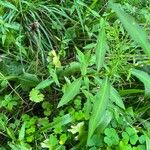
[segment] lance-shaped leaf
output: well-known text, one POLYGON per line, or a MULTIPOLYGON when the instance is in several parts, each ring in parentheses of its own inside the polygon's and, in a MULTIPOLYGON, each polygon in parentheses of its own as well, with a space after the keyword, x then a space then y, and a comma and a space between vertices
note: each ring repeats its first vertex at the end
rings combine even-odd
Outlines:
POLYGON ((105 55, 106 53, 106 47, 107 49, 106 45, 106 41, 105 26, 105 22, 102 18, 101 23, 101 29, 99 33, 98 39, 97 39, 96 54, 96 64, 98 72, 102 67, 103 67, 105 55))
POLYGON ((117 90, 112 86, 111 85, 110 92, 110 99, 118 106, 123 109, 125 109, 125 107, 122 99, 117 90))
POLYGON ((143 83, 145 87, 145 95, 146 97, 150 97, 150 75, 147 73, 146 72, 135 69, 133 69, 132 68, 131 73, 135 76, 142 82, 143 82, 143 83))
POLYGON ((38 90, 40 89, 43 89, 51 85, 54 81, 51 79, 47 79, 42 81, 34 88, 38 90))
POLYGON ((19 141, 20 141, 24 140, 25 134, 25 129, 26 123, 23 123, 23 124, 19 132, 19 139, 18 137, 19 141))
MULTIPOLYGON (((123 109, 125 109, 125 107, 122 99, 117 90, 112 86, 110 86, 110 100, 116 104, 118 106, 123 109)), ((97 77, 95 77, 95 82, 96 82, 100 85, 102 85, 102 80, 97 77)))
POLYGON ((73 117, 69 114, 66 114, 61 117, 57 119, 51 123, 43 127, 38 131, 39 133, 44 132, 44 131, 49 130, 55 127, 56 126, 61 125, 62 126, 67 124, 73 121, 73 117))
POLYGON ((124 26, 128 33, 132 38, 132 39, 140 45, 143 49, 146 54, 150 57, 150 43, 148 41, 147 35, 145 31, 137 24, 133 18, 124 12, 124 11, 119 4, 117 4, 110 2, 110 5, 111 7, 116 13, 121 22, 124 26))
POLYGON ((96 128, 98 127, 99 123, 105 112, 108 104, 110 95, 109 96, 110 90, 110 85, 107 77, 104 81, 103 79, 103 83, 100 91, 96 94, 93 108, 90 120, 89 121, 88 137, 87 145, 89 142, 89 141, 93 134, 96 128))
POLYGON ((71 100, 79 93, 82 79, 80 78, 78 79, 77 79, 70 84, 68 86, 65 91, 65 92, 58 105, 58 108, 66 104, 71 100))

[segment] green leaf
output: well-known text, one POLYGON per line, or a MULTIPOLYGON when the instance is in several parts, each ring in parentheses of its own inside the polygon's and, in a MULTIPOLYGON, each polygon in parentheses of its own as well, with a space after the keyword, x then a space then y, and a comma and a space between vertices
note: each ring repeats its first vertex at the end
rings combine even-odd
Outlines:
POLYGON ((127 132, 122 132, 122 135, 123 139, 122 139, 124 143, 126 143, 127 144, 129 140, 129 134, 128 136, 127 132))
POLYGON ((67 124, 73 121, 73 118, 69 115, 71 114, 67 114, 61 117, 55 121, 51 123, 46 126, 45 126, 39 131, 42 132, 43 132, 47 130, 48 128, 48 130, 54 128, 56 126, 61 125, 62 126, 67 124))
POLYGON ((29 95, 31 101, 36 102, 36 103, 40 102, 44 100, 44 96, 41 92, 40 94, 40 91, 36 89, 32 89, 29 95))
POLYGON ((14 132, 11 128, 6 128, 7 133, 10 138, 14 141, 16 140, 14 132))
POLYGON ((112 86, 110 88, 110 99, 118 106, 123 109, 125 109, 125 107, 122 99, 117 90, 112 86))
POLYGON ((141 135, 139 138, 139 140, 140 144, 144 144, 146 140, 146 136, 145 135, 141 135))
POLYGON ((130 139, 130 143, 133 145, 135 145, 139 138, 135 130, 133 129, 135 128, 128 127, 127 126, 126 131, 128 134, 130 139))
POLYGON ((146 135, 148 134, 144 132, 144 133, 146 140, 146 150, 149 150, 150 148, 150 139, 149 135, 146 135))
POLYGON ((136 134, 130 137, 130 142, 133 146, 134 145, 137 143, 138 139, 138 135, 136 134))
POLYGON ((142 82, 143 82, 143 83, 145 87, 145 95, 146 97, 150 97, 150 75, 147 73, 146 72, 135 69, 133 69, 132 68, 131 73, 135 76, 142 82))
POLYGON ((49 86, 53 83, 53 80, 49 79, 47 79, 42 81, 34 88, 38 90, 40 89, 43 89, 49 86))
POLYGON ((68 88, 67 86, 63 96, 60 101, 58 105, 58 108, 66 104, 71 100, 79 93, 82 79, 81 78, 77 79, 70 84, 69 83, 68 88))
POLYGON ((24 88, 22 89, 27 91, 30 89, 28 88, 35 87, 39 82, 39 81, 36 75, 27 73, 22 74, 24 75, 19 76, 19 81, 20 79, 21 87, 24 88))
POLYGON ((26 126, 25 122, 24 122, 19 133, 19 141, 20 141, 24 140, 25 134, 25 126, 26 126))
POLYGON ((135 21, 132 17, 125 13, 123 9, 122 9, 120 5, 110 2, 110 5, 111 7, 116 13, 121 22, 124 26, 127 31, 134 41, 136 41, 143 49, 146 54, 150 57, 150 45, 148 41, 148 38, 146 33, 135 21))
POLYGON ((89 119, 91 110, 92 110, 92 101, 94 100, 94 96, 89 92, 85 90, 82 91, 86 97, 87 100, 86 101, 84 104, 84 108, 83 108, 86 120, 87 119, 89 119))
POLYGON ((102 67, 103 67, 105 55, 106 53, 106 42, 105 27, 105 22, 102 18, 101 23, 101 30, 100 30, 97 42, 96 51, 96 62, 98 72, 102 67))
MULTIPOLYGON (((123 109, 125 109, 125 107, 122 99, 117 90, 112 86, 110 86, 110 98, 112 102, 113 102, 118 106, 123 109)), ((102 80, 97 77, 95 77, 95 82, 96 82, 100 85, 102 85, 102 80)))
POLYGON ((110 85, 107 77, 104 81, 103 79, 103 84, 101 85, 103 85, 101 89, 97 94, 95 98, 95 100, 92 112, 91 117, 89 121, 88 137, 88 142, 86 143, 88 143, 94 132, 96 128, 97 128, 101 118, 103 117, 103 113, 104 114, 107 107, 109 101, 110 91, 110 85))
POLYGON ((106 110, 103 116, 100 120, 100 121, 98 125, 98 127, 96 131, 98 131, 98 133, 102 133, 104 130, 109 124, 113 118, 113 115, 111 111, 107 110, 106 110), (107 119, 106 120, 106 118, 107 118, 107 119))

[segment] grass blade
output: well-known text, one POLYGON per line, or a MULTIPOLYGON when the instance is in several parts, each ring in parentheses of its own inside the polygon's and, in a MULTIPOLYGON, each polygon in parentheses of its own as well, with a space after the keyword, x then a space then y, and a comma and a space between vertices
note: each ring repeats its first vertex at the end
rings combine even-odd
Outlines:
POLYGON ((71 100, 79 93, 82 79, 80 78, 78 79, 77 79, 70 84, 68 86, 65 91, 65 92, 58 105, 58 108, 66 104, 71 100))
POLYGON ((107 77, 105 80, 103 80, 102 88, 97 94, 95 98, 95 100, 94 104, 93 109, 90 120, 89 121, 88 139, 87 143, 88 145, 89 141, 93 134, 95 130, 98 126, 100 121, 103 116, 103 114, 104 114, 107 107, 107 105, 109 101, 110 85, 107 77))
POLYGON ((116 13, 121 22, 124 26, 128 33, 132 38, 132 39, 140 45, 143 49, 146 54, 150 57, 150 43, 148 41, 147 35, 145 31, 138 25, 132 17, 125 13, 123 9, 120 6, 120 5, 112 3, 111 1, 110 4, 111 7, 116 13))
POLYGON ((104 26, 105 28, 105 23, 103 19, 102 18, 101 26, 101 30, 100 30, 97 42, 96 51, 96 63, 98 72, 103 66, 104 62, 104 61, 106 50, 106 38, 105 31, 104 26))
POLYGON ((146 72, 135 69, 133 69, 132 68, 131 73, 135 76, 142 82, 143 82, 143 83, 145 87, 145 95, 146 97, 150 97, 150 75, 147 73, 146 72))

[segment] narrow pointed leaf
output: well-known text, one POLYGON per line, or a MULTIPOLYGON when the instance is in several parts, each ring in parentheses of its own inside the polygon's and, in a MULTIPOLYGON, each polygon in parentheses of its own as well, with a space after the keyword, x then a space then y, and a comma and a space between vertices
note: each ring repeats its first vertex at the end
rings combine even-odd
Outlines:
POLYGON ((47 130, 49 130, 55 127, 56 126, 60 125, 61 123, 62 126, 67 124, 73 121, 73 117, 69 114, 66 114, 64 115, 51 123, 46 126, 45 125, 42 129, 41 127, 41 130, 37 131, 40 133, 43 132, 47 130))
POLYGON ((110 2, 110 5, 111 7, 116 13, 121 22, 124 26, 130 36, 131 36, 133 40, 139 44, 143 49, 146 54, 150 57, 150 43, 148 41, 148 37, 146 33, 135 21, 130 15, 126 14, 124 10, 123 10, 119 4, 117 4, 110 2))
MULTIPOLYGON (((118 106, 123 109, 125 109, 125 107, 122 99, 118 92, 114 87, 110 85, 110 100, 116 104, 118 106)), ((100 85, 102 85, 102 80, 96 77, 95 78, 95 82, 96 82, 100 85)))
POLYGON ((91 117, 89 121, 88 137, 87 145, 89 142, 89 141, 93 134, 95 130, 98 126, 100 121, 103 116, 103 114, 104 114, 108 104, 110 95, 109 96, 110 90, 110 85, 107 77, 103 82, 101 90, 98 92, 95 98, 95 100, 92 112, 91 117))
POLYGON ((135 69, 133 69, 132 68, 131 73, 135 76, 142 82, 143 82, 143 83, 145 87, 145 95, 146 97, 150 97, 150 75, 147 73, 146 72, 135 69))
POLYGON ((24 122, 20 130, 19 135, 19 141, 20 141, 24 140, 25 134, 25 128, 26 124, 24 122))
POLYGON ((43 89, 49 86, 53 83, 53 80, 51 79, 47 79, 42 81, 34 88, 36 89, 40 90, 38 89, 43 89))
POLYGON ((102 67, 103 67, 105 55, 106 53, 106 42, 105 27, 105 23, 103 19, 102 20, 101 25, 101 29, 99 33, 98 39, 97 39, 96 54, 96 64, 98 72, 102 67))
POLYGON ((66 104, 71 100, 79 93, 82 79, 80 78, 78 79, 77 79, 70 84, 68 86, 65 91, 65 92, 58 105, 58 108, 66 104))
POLYGON ((117 90, 112 86, 111 85, 110 92, 110 99, 118 106, 123 109, 125 109, 125 107, 122 99, 117 90))

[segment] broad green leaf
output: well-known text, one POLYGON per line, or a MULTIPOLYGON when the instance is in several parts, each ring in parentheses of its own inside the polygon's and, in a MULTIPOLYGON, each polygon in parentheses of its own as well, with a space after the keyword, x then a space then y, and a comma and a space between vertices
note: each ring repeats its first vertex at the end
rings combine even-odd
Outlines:
POLYGON ((51 79, 47 79, 42 81, 34 88, 36 89, 40 90, 38 89, 43 89, 49 86, 53 83, 53 80, 51 79))
POLYGON ((133 18, 124 12, 124 11, 119 4, 117 4, 110 2, 110 5, 111 7, 116 13, 121 22, 124 26, 128 33, 132 38, 135 41, 141 46, 146 54, 150 57, 150 43, 148 41, 148 37, 145 31, 137 24, 133 18))
POLYGON ((103 116, 100 120, 99 125, 98 123, 98 128, 95 130, 99 133, 102 133, 104 130, 109 124, 113 118, 113 113, 111 111, 107 110, 106 110, 103 116), (107 118, 107 119, 106 120, 106 118, 107 118))
MULTIPOLYGON (((113 102, 118 106, 123 109, 125 109, 125 107, 122 99, 117 90, 112 86, 110 86, 110 100, 113 102)), ((102 80, 96 77, 95 78, 95 82, 96 82, 100 85, 102 85, 102 80)))
POLYGON ((78 79, 77 79, 70 84, 69 83, 68 88, 67 86, 65 92, 58 105, 58 108, 66 104, 71 100, 79 93, 82 79, 80 78, 78 79))
POLYGON ((102 18, 101 23, 101 29, 99 33, 98 39, 97 39, 96 54, 96 63, 97 69, 98 71, 103 67, 105 55, 106 53, 106 42, 105 27, 105 22, 102 18))
POLYGON ((133 69, 132 68, 131 73, 135 76, 142 82, 143 82, 143 83, 145 87, 145 95, 146 97, 150 97, 150 75, 147 73, 146 72, 135 69, 133 69))
POLYGON ((26 124, 24 122, 20 130, 19 135, 19 141, 20 141, 24 140, 25 134, 25 128, 26 124))
POLYGON ((91 117, 89 121, 88 137, 88 138, 87 145, 89 141, 93 134, 95 130, 98 126, 100 121, 104 114, 108 104, 110 95, 110 85, 107 77, 104 81, 103 79, 103 83, 100 91, 96 94, 95 99, 95 100, 92 112, 91 117))

